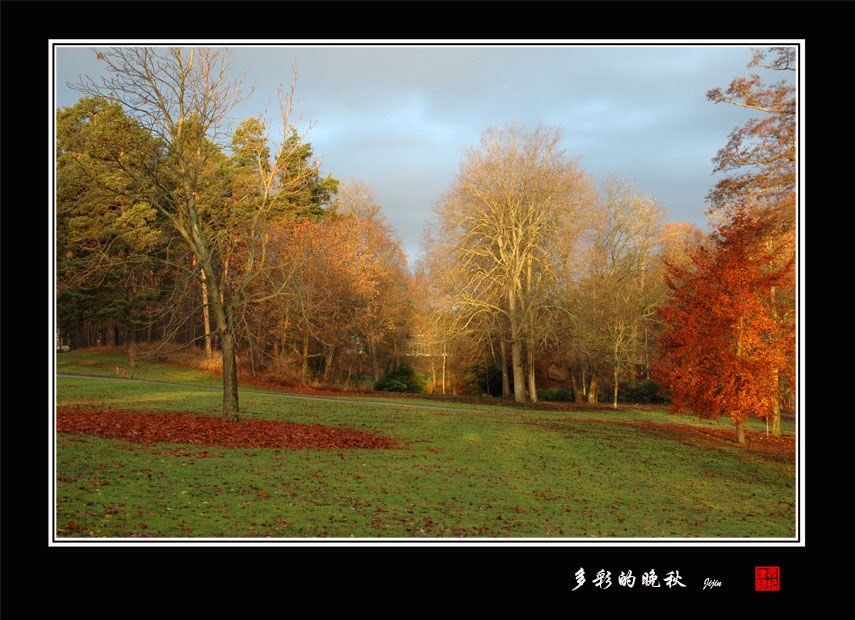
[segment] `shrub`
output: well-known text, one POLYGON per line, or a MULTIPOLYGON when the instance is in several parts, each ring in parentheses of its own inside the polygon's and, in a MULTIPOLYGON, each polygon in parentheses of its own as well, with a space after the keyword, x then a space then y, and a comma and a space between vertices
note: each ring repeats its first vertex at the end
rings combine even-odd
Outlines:
POLYGON ((426 382, 422 375, 416 371, 408 364, 404 363, 388 373, 375 383, 374 389, 380 391, 398 392, 421 393, 426 392, 426 382))
POLYGON ((477 396, 487 395, 498 397, 502 395, 502 381, 500 369, 493 365, 486 367, 480 364, 474 364, 465 370, 463 376, 463 389, 466 394, 477 396))
POLYGON ((640 381, 637 386, 627 388, 625 394, 627 401, 643 404, 660 404, 666 402, 666 399, 659 395, 659 384, 651 380, 640 381))
POLYGON ((538 390, 538 399, 541 401, 556 402, 575 402, 575 394, 572 387, 562 387, 558 388, 538 390))

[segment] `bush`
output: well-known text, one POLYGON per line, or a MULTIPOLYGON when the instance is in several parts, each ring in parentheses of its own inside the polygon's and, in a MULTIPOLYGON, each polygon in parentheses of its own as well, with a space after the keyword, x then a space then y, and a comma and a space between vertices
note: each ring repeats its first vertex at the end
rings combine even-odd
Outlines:
POLYGON ((375 383, 374 389, 378 391, 421 393, 426 393, 426 382, 423 376, 406 363, 401 365, 385 375, 375 383))
POLYGON ((575 394, 572 387, 562 387, 560 388, 538 390, 538 400, 550 402, 575 402, 575 394))
POLYGON ((480 364, 475 364, 466 369, 463 374, 463 389, 466 394, 477 396, 487 395, 498 397, 502 395, 502 379, 500 369, 493 365, 485 367, 480 364))
POLYGON ((661 404, 667 402, 666 399, 659 395, 660 385, 651 380, 646 380, 641 382, 635 387, 630 387, 626 389, 625 397, 628 401, 640 404, 661 404))

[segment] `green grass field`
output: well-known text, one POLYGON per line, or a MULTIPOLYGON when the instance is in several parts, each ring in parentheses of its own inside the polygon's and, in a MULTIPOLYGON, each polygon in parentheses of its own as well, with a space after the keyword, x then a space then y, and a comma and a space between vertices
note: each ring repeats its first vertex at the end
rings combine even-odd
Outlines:
MULTIPOLYGON (((797 468, 793 451, 759 451, 702 433, 683 433, 656 426, 680 424, 702 430, 733 429, 726 421, 704 422, 658 410, 593 411, 531 410, 508 406, 443 403, 427 399, 352 397, 314 399, 270 392, 247 386, 240 393, 243 419, 275 420, 351 428, 395 439, 400 449, 301 450, 232 448, 186 444, 139 444, 87 435, 55 434, 55 534, 58 539, 101 537, 335 539, 639 539, 791 539, 796 536, 797 468)), ((115 381, 121 357, 102 353, 58 354, 57 373, 100 375, 104 378, 57 377, 55 387, 58 406, 135 410, 140 412, 179 411, 217 417, 222 399, 218 379, 192 369, 144 363, 133 377, 161 382, 115 381)), ((784 432, 794 434, 792 421, 784 432)))

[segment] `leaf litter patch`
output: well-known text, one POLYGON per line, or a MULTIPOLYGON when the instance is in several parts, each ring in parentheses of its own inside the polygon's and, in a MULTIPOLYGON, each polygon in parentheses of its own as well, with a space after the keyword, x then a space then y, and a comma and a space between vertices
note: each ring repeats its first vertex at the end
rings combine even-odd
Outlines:
POLYGON ((58 408, 56 414, 56 430, 61 433, 94 435, 106 438, 144 444, 159 443, 171 443, 239 448, 312 449, 394 449, 400 447, 391 439, 358 430, 314 424, 300 424, 292 422, 248 419, 237 422, 180 412, 162 413, 142 413, 119 409, 97 410, 58 408))
MULTIPOLYGON (((745 430, 746 443, 742 446, 736 442, 734 429, 700 427, 685 425, 635 421, 628 422, 596 420, 581 420, 569 418, 560 421, 561 423, 573 425, 574 432, 582 431, 586 425, 608 423, 628 427, 638 428, 658 433, 663 437, 712 448, 727 445, 767 454, 782 460, 791 460, 795 457, 796 443, 794 435, 786 435, 776 438, 761 431, 745 430)), ((540 425, 552 429, 564 428, 553 423, 540 425)))

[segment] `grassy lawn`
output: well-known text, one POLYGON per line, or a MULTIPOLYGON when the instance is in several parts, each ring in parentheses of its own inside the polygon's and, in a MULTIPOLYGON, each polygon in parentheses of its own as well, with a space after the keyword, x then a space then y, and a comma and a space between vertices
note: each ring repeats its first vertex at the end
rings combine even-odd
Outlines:
POLYGON ((57 354, 55 367, 58 374, 70 374, 109 377, 124 377, 141 380, 173 382, 207 386, 217 386, 222 384, 222 379, 214 375, 202 372, 196 368, 174 364, 168 364, 152 360, 140 359, 136 368, 129 368, 127 356, 121 351, 114 349, 86 350, 78 352, 57 354))
MULTIPOLYGON (((424 399, 352 398, 298 398, 247 387, 240 392, 243 419, 275 420, 356 429, 395 439, 399 449, 321 449, 229 448, 198 444, 134 443, 90 435, 58 433, 55 437, 56 534, 58 538, 125 537, 189 538, 322 538, 587 539, 591 538, 782 539, 795 537, 797 484, 795 454, 750 449, 700 431, 733 430, 726 422, 704 422, 655 410, 539 411, 496 405, 448 404, 424 399), (663 428, 663 424, 695 428, 694 434, 663 428)), ((219 379, 191 369, 146 363, 133 377, 171 383, 116 381, 114 367, 123 358, 92 354, 59 354, 57 372, 102 375, 103 379, 58 377, 56 392, 58 406, 134 410, 140 412, 186 412, 217 417, 223 395, 217 390, 219 379)), ((792 422, 784 430, 794 434, 792 422)))

